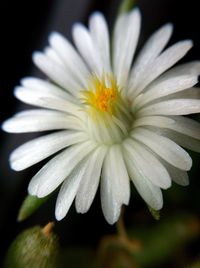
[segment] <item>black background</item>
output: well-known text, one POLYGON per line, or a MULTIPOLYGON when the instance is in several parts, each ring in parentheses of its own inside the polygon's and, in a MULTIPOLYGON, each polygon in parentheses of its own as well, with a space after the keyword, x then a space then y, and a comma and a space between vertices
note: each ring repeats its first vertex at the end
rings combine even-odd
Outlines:
MULTIPOLYGON (((21 78, 28 75, 42 76, 34 67, 32 63, 31 56, 32 52, 36 50, 41 50, 47 43, 48 34, 54 30, 64 33, 70 40, 70 30, 73 23, 78 20, 87 23, 87 17, 92 11, 99 10, 103 12, 107 18, 110 26, 112 26, 119 1, 115 0, 102 1, 82 0, 44 0, 38 1, 34 0, 24 1, 0 1, 0 25, 1 29, 0 50, 0 122, 11 116, 16 111, 23 108, 23 105, 16 101, 12 94, 14 86, 18 84, 21 78)), ((3 256, 7 247, 19 231, 29 226, 36 224, 44 224, 48 221, 54 219, 54 208, 55 198, 53 198, 37 213, 24 223, 17 223, 16 218, 19 207, 27 192, 27 185, 31 177, 41 165, 40 164, 26 171, 18 173, 12 171, 9 167, 8 162, 8 158, 11 151, 25 140, 29 140, 33 135, 14 135, 0 132, 0 186, 0 240, 1 254, 3 256)), ((151 0, 138 0, 137 4, 140 8, 142 12, 142 33, 140 39, 139 47, 143 44, 147 37, 155 30, 163 24, 170 21, 174 24, 174 33, 170 43, 185 39, 191 38, 194 42, 194 47, 184 59, 184 61, 200 59, 200 37, 199 12, 198 1, 193 0, 187 1, 159 0, 161 1, 151 0)), ((113 232, 114 228, 108 225, 103 218, 100 207, 99 195, 90 211, 85 215, 77 215, 72 207, 66 219, 57 224, 57 232, 60 233, 61 241, 64 245, 73 245, 85 243, 92 245, 96 245, 102 234, 113 232)), ((139 206, 144 204, 140 201, 134 200, 139 206)), ((193 187, 199 186, 198 181, 193 187)), ((193 190, 189 190, 191 194, 193 190)))

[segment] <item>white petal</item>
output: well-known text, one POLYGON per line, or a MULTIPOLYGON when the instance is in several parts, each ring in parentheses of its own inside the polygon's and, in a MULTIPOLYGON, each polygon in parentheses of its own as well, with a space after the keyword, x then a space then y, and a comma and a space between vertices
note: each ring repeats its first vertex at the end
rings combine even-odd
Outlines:
POLYGON ((172 68, 166 72, 162 75, 162 79, 166 79, 178 76, 185 75, 196 75, 196 76, 200 74, 200 61, 192 61, 187 63, 181 64, 172 68))
POLYGON ((112 65, 114 65, 114 61, 115 63, 120 56, 121 51, 122 52, 121 48, 124 40, 123 41, 124 36, 124 32, 123 32, 126 27, 128 18, 128 14, 124 13, 117 17, 117 18, 114 29, 113 34, 113 49, 112 58, 113 60, 112 65))
POLYGON ((141 15, 139 9, 135 8, 134 10, 126 15, 122 15, 118 17, 115 27, 114 31, 113 50, 113 62, 114 74, 116 75, 118 84, 121 86, 127 85, 126 84, 132 61, 136 48, 138 41, 140 31, 141 19, 141 15))
POLYGON ((113 224, 118 220, 120 213, 122 204, 128 204, 130 195, 130 191, 129 178, 119 145, 112 145, 104 161, 102 173, 101 188, 101 201, 103 213, 108 223, 113 224))
POLYGON ((166 189, 170 187, 171 185, 171 180, 169 175, 167 171, 157 158, 142 145, 139 143, 131 139, 127 139, 124 143, 124 146, 129 153, 131 157, 130 161, 131 160, 134 162, 138 169, 142 172, 144 176, 148 179, 155 185, 161 188, 166 189))
POLYGON ((43 71, 47 76, 60 86, 65 89, 69 91, 72 95, 76 96, 78 91, 82 88, 82 86, 79 81, 75 79, 63 68, 59 65, 58 65, 49 58, 42 53, 38 52, 35 52, 33 55, 33 60, 37 67, 43 71))
POLYGON ((128 169, 129 175, 137 190, 146 203, 151 207, 156 210, 158 210, 162 208, 163 204, 162 193, 160 189, 160 188, 155 185, 149 180, 146 178, 141 169, 138 168, 136 164, 132 160, 131 162, 131 157, 128 151, 124 147, 124 156, 126 163, 128 169))
POLYGON ((162 97, 185 90, 185 89, 193 87, 198 81, 197 76, 189 75, 184 75, 182 76, 174 77, 167 79, 159 79, 159 81, 156 81, 149 86, 146 90, 146 91, 141 97, 138 102, 134 102, 135 109, 141 108, 141 107, 150 102, 162 97))
POLYGON ((162 53, 153 61, 149 64, 148 68, 142 76, 142 78, 138 84, 137 87, 136 91, 132 91, 132 98, 133 98, 143 91, 144 88, 160 75, 171 67, 178 61, 190 50, 192 46, 192 42, 191 40, 187 40, 185 41, 181 41, 170 47, 162 53))
POLYGON ((82 110, 81 107, 76 105, 72 103, 67 100, 57 98, 49 97, 41 97, 40 100, 41 106, 46 107, 44 108, 54 109, 58 111, 65 112, 67 113, 81 118, 83 114, 81 110, 82 110))
MULTIPOLYGON (((191 77, 198 76, 200 73, 200 61, 194 61, 192 62, 191 62, 179 65, 176 67, 171 68, 171 69, 164 73, 158 78, 153 82, 150 84, 150 86, 153 90, 153 87, 160 83, 164 82, 167 80, 172 81, 170 80, 177 78, 175 77, 186 76, 191 77)), ((138 103, 136 102, 141 100, 139 99, 143 99, 143 93, 134 98, 134 103, 138 103)), ((178 95, 181 94, 180 96, 182 96, 182 93, 186 93, 183 90, 180 94, 179 92, 178 95)), ((135 87, 133 85, 132 89, 137 88, 137 87, 134 83, 135 87)), ((146 93, 148 90, 148 86, 145 90, 146 93)), ((135 83, 135 79, 133 82, 135 83)), ((151 95, 154 96, 154 94, 151 95)), ((199 93, 198 97, 200 95, 199 93)), ((189 96, 188 98, 190 98, 189 96)), ((143 75, 144 77, 144 74, 143 75)))
POLYGON ((186 186, 189 185, 189 178, 187 172, 184 171, 176 168, 171 165, 165 161, 163 161, 164 166, 166 167, 173 181, 182 186, 186 186))
POLYGON ((164 165, 167 170, 172 180, 178 184, 182 186, 187 186, 189 184, 189 180, 187 172, 179 169, 173 166, 167 162, 165 160, 161 158, 153 152, 151 153, 164 165))
POLYGON ((100 77, 102 75, 103 71, 103 65, 98 51, 89 32, 88 31, 82 24, 78 23, 76 23, 73 27, 73 33, 72 31, 74 41, 77 48, 84 59, 93 72, 97 73, 100 77))
POLYGON ((54 62, 59 65, 63 68, 65 68, 65 67, 63 63, 58 55, 55 50, 50 47, 46 47, 44 51, 44 53, 47 57, 48 58, 49 58, 54 62))
POLYGON ((3 130, 8 132, 15 133, 23 133, 27 132, 44 131, 48 130, 65 129, 77 129, 77 130, 81 129, 80 122, 77 118, 73 117, 61 112, 56 111, 42 110, 38 110, 40 109, 36 110, 29 110, 15 114, 14 117, 11 118, 3 122, 2 127, 3 130))
POLYGON ((83 133, 75 131, 61 131, 55 133, 43 136, 27 142, 19 147, 13 151, 10 157, 10 162, 12 169, 19 171, 29 167, 55 153, 64 148, 76 143, 86 140, 86 135, 83 133))
POLYGON ((189 88, 180 92, 175 93, 171 95, 167 96, 164 98, 163 99, 163 100, 167 100, 182 99, 193 99, 200 100, 200 88, 196 87, 191 87, 193 88, 189 88))
POLYGON ((66 38, 65 38, 60 34, 55 32, 50 35, 49 40, 49 41, 51 45, 60 57, 60 58, 63 62, 68 72, 83 85, 87 85, 85 83, 89 75, 89 72, 85 64, 79 55, 74 48, 69 42, 66 38))
POLYGON ((189 114, 198 113, 200 112, 200 100, 194 99, 173 99, 171 100, 161 101, 157 103, 153 104, 143 108, 138 112, 138 116, 157 115, 185 115, 189 114))
POLYGON ((59 97, 52 94, 51 93, 33 89, 29 89, 24 87, 19 87, 19 86, 15 88, 14 93, 17 98, 22 101, 26 103, 40 107, 54 109, 59 111, 63 111, 72 114, 77 114, 78 111, 80 111, 80 107, 67 100, 67 98, 59 97))
POLYGON ((103 15, 99 12, 94 12, 90 18, 89 23, 89 27, 91 34, 93 40, 100 54, 103 65, 103 67, 102 67, 105 73, 110 73, 111 69, 110 64, 110 55, 109 36, 107 24, 103 15))
POLYGON ((175 122, 172 124, 167 124, 166 127, 170 129, 185 135, 192 137, 196 139, 200 139, 200 124, 196 121, 186 117, 180 116, 171 116, 170 118, 175 122))
POLYGON ((78 144, 66 149, 61 153, 56 156, 47 163, 43 167, 32 179, 29 184, 28 190, 31 195, 35 195, 40 198, 45 196, 49 194, 57 188, 71 172, 75 168, 79 162, 83 160, 85 156, 89 154, 95 147, 91 142, 83 142, 82 144, 78 144))
POLYGON ((154 126, 162 128, 164 128, 168 126, 174 126, 175 121, 174 119, 162 116, 146 116, 144 117, 140 117, 134 121, 133 128, 144 126, 154 126))
POLYGON ((171 130, 164 129, 166 130, 161 130, 161 133, 175 142, 185 148, 196 152, 200 152, 200 140, 184 135, 184 133, 177 133, 171 130))
POLYGON ((191 158, 188 153, 179 146, 176 143, 169 139, 163 136, 161 136, 146 129, 142 128, 138 128, 132 133, 132 137, 137 140, 141 142, 147 146, 162 158, 168 162, 172 165, 182 170, 188 170, 192 167, 192 162, 191 158))
POLYGON ((169 169, 169 172, 171 177, 174 182, 182 186, 188 186, 189 184, 189 178, 187 172, 177 169, 173 168, 175 169, 170 168, 172 169, 169 169))
POLYGON ((84 176, 80 184, 76 197, 75 203, 77 212, 82 213, 84 213, 88 211, 94 199, 99 183, 102 166, 107 150, 108 149, 104 146, 100 146, 102 147, 97 148, 92 155, 91 159, 86 170, 84 174, 84 176))
POLYGON ((161 128, 166 128, 180 133, 191 137, 195 139, 200 139, 200 124, 192 119, 181 116, 173 116, 169 117, 157 116, 145 116, 147 117, 142 117, 137 119, 134 123, 133 127, 148 126, 153 126, 161 128))
POLYGON ((55 215, 57 220, 59 220, 63 219, 66 215, 74 199, 80 184, 89 162, 90 157, 88 157, 84 160, 76 167, 65 181, 61 187, 58 197, 57 196, 55 215))
POLYGON ((40 95, 51 95, 56 97, 60 97, 64 99, 68 100, 74 103, 77 103, 77 99, 66 91, 57 86, 56 85, 44 80, 32 77, 26 77, 21 80, 22 85, 26 88, 30 90, 33 90, 42 94, 40 95))
POLYGON ((161 52, 164 48, 172 34, 173 26, 172 24, 166 24, 155 32, 148 40, 145 44, 143 48, 140 52, 134 64, 130 75, 130 79, 129 88, 133 88, 136 87, 139 82, 143 79, 143 75, 146 69, 147 71, 148 67, 155 59, 161 52))

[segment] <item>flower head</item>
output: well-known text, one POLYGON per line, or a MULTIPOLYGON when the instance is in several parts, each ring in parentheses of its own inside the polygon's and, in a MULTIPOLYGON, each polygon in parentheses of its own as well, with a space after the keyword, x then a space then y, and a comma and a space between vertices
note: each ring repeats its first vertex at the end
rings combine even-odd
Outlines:
POLYGON ((200 62, 192 62, 171 68, 174 64, 184 56, 192 46, 191 40, 182 41, 164 50, 167 43, 172 33, 172 25, 168 24, 156 31, 148 40, 133 62, 140 30, 140 13, 137 8, 130 12, 119 16, 114 27, 113 46, 110 45, 108 29, 105 19, 101 13, 95 13, 90 17, 88 30, 81 24, 75 24, 73 28, 73 38, 77 50, 63 37, 57 33, 52 33, 49 40, 50 46, 42 53, 36 52, 33 57, 35 63, 52 81, 46 81, 35 78, 26 78, 22 80, 22 86, 16 87, 15 96, 23 102, 42 108, 21 112, 4 122, 3 127, 8 132, 26 132, 58 130, 28 142, 16 149, 11 155, 10 159, 11 167, 15 170, 22 170, 58 152, 31 180, 28 188, 29 194, 43 197, 49 194, 62 184, 56 203, 56 217, 59 221, 66 215, 74 199, 77 212, 84 213, 89 209, 95 196, 99 183, 100 183, 102 210, 107 221, 112 224, 117 221, 120 214, 121 206, 129 203, 130 193, 130 180, 134 184, 137 190, 148 205, 157 211, 162 208, 163 202, 161 189, 169 189, 172 180, 182 185, 188 185, 187 171, 191 168, 192 161, 189 155, 181 146, 200 152, 200 128, 198 123, 182 115, 200 112, 200 90, 194 86, 200 73, 200 62))

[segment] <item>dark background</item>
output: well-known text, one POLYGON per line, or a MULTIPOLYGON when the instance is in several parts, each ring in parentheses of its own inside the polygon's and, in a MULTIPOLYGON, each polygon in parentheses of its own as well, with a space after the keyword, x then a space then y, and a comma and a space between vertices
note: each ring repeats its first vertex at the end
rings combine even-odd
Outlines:
MULTIPOLYGON (((31 56, 32 52, 36 50, 41 50, 47 43, 48 34, 52 31, 56 30, 65 34, 67 38, 71 38, 70 31, 72 24, 77 20, 87 23, 87 17, 92 11, 99 10, 103 12, 107 18, 110 26, 112 26, 120 0, 110 0, 106 1, 98 0, 44 0, 38 1, 34 0, 24 1, 0 1, 0 25, 1 29, 0 50, 0 122, 11 116, 14 112, 25 107, 15 100, 12 93, 14 86, 18 84, 21 78, 28 75, 42 76, 34 67, 32 63, 31 56)), ((44 224, 50 220, 54 220, 54 212, 55 196, 29 219, 23 223, 17 223, 16 220, 18 210, 22 201, 26 195, 28 182, 33 175, 41 166, 41 164, 20 173, 15 172, 10 169, 8 163, 8 158, 11 151, 24 141, 28 140, 36 134, 18 135, 7 134, 0 131, 0 239, 1 255, 3 256, 7 247, 16 235, 25 228, 37 224, 44 224)), ((184 61, 200 59, 200 39, 199 12, 198 1, 192 0, 188 1, 158 0, 138 0, 137 3, 142 12, 142 31, 139 46, 140 47, 151 33, 163 24, 171 21, 174 25, 174 33, 170 43, 173 43, 182 39, 191 38, 194 42, 194 47, 184 59, 184 61)), ((115 232, 114 227, 108 225, 103 218, 100 207, 99 197, 98 195, 88 214, 80 215, 75 213, 74 207, 72 207, 67 217, 61 222, 57 224, 57 231, 60 235, 62 245, 81 245, 85 243, 91 245, 96 245, 103 234, 115 232)), ((186 188, 181 188, 187 197, 179 205, 184 206, 186 210, 193 210, 197 215, 199 210, 199 197, 200 185, 198 178, 199 169, 197 160, 194 161, 194 169, 191 174, 192 178, 190 187, 186 188)), ((137 211, 145 204, 135 195, 130 205, 132 212, 137 211)), ((166 194, 165 203, 166 208, 172 206, 166 194)), ((195 159, 198 155, 194 154, 195 159)))

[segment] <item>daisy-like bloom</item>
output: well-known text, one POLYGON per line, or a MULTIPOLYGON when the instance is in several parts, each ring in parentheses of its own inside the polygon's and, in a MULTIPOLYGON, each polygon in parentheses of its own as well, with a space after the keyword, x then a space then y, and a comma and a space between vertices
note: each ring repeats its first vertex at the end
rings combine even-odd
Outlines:
POLYGON ((187 171, 191 169, 192 163, 191 156, 180 146, 200 152, 200 124, 182 115, 200 112, 200 94, 199 89, 194 87, 200 73, 200 62, 196 61, 170 68, 189 51, 192 46, 192 40, 181 41, 164 50, 172 33, 172 24, 166 24, 154 33, 148 40, 133 62, 140 31, 141 18, 140 11, 136 8, 130 12, 119 16, 114 27, 112 46, 110 44, 107 24, 102 14, 97 12, 91 15, 89 22, 89 29, 79 23, 73 26, 72 34, 76 49, 72 46, 70 42, 58 33, 51 33, 49 40, 50 45, 43 53, 37 52, 33 55, 34 63, 49 77, 50 81, 33 78, 22 79, 21 86, 16 87, 14 92, 16 97, 24 102, 41 108, 19 112, 12 118, 4 122, 3 129, 9 132, 18 133, 40 131, 56 131, 30 141, 17 148, 11 155, 10 159, 11 167, 17 171, 25 169, 46 158, 58 152, 51 160, 47 162, 31 180, 28 189, 29 193, 40 198, 48 195, 61 185, 56 204, 55 213, 57 220, 61 220, 67 213, 74 199, 77 212, 84 213, 90 208, 100 183, 101 204, 104 216, 109 223, 113 224, 118 220, 122 204, 128 205, 130 197, 130 180, 146 203, 155 210, 161 210, 163 202, 161 189, 169 189, 172 180, 181 185, 188 185, 187 171))

